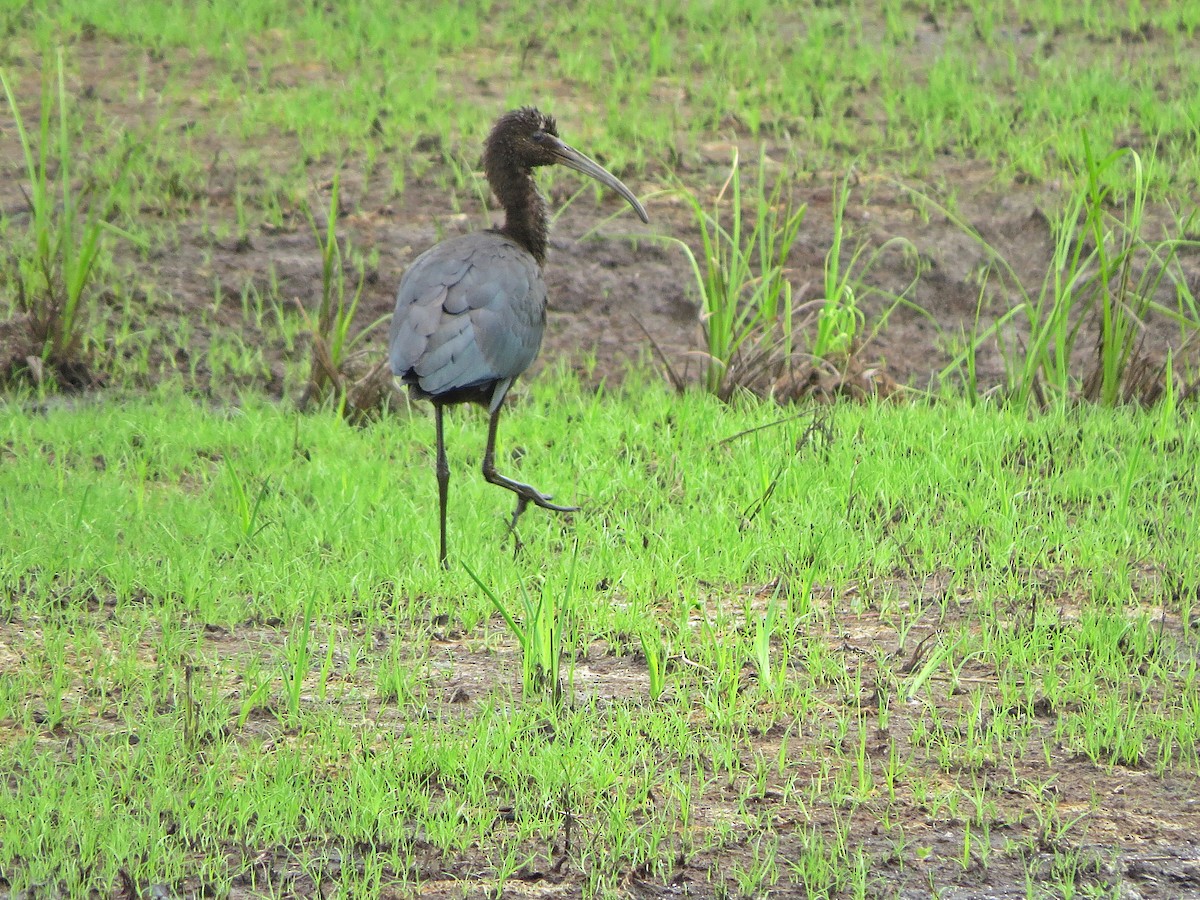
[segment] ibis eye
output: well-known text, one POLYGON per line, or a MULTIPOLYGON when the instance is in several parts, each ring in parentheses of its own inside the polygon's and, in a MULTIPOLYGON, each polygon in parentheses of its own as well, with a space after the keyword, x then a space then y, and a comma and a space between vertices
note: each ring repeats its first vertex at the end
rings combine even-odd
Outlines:
POLYGON ((547 139, 547 134, 543 131, 540 130, 533 133, 532 138, 535 142, 540 143, 544 143, 547 139))

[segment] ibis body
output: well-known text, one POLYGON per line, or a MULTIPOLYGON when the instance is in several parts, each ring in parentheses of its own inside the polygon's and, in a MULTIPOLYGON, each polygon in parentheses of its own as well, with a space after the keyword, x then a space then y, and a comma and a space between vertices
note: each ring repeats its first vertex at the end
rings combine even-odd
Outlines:
POLYGON ((545 326, 547 290, 542 275, 548 240, 547 206, 534 181, 532 169, 559 163, 598 180, 624 197, 644 222, 649 220, 643 207, 629 189, 597 163, 559 139, 554 119, 529 106, 505 114, 496 122, 485 143, 484 166, 487 179, 506 215, 503 226, 444 240, 418 256, 401 279, 389 340, 389 357, 392 373, 408 386, 411 396, 433 403, 436 427, 440 563, 447 568, 446 512, 449 472, 444 443, 443 415, 446 405, 477 403, 489 410, 488 432, 482 468, 485 479, 517 494, 512 527, 529 503, 554 511, 569 512, 577 508, 551 503, 551 496, 497 473, 494 463, 496 435, 501 406, 514 380, 528 368, 539 352, 545 326))

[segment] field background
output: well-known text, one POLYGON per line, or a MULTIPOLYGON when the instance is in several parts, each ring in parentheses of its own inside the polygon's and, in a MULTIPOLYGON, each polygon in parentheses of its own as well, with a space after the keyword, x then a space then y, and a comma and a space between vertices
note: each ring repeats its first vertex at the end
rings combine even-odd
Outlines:
MULTIPOLYGON (((0 368, 0 897, 517 896, 1175 897, 1200 895, 1200 655, 1196 294, 1200 292, 1195 199, 1200 191, 1200 7, 1184 3, 857 3, 535 4, 62 2, 0 7, 0 68, 36 146, 42 109, 56 130, 59 51, 65 116, 50 163, 108 223, 82 307, 78 364, 41 379, 31 361, 19 288, 39 271, 36 220, 14 110, 0 105, 0 368), (496 216, 478 170, 480 142, 498 112, 529 102, 557 116, 563 138, 602 161, 647 202, 649 227, 567 171, 538 175, 557 212, 547 272, 552 304, 540 368, 515 391, 501 428, 501 466, 584 508, 569 519, 528 512, 518 548, 505 527, 509 504, 477 474, 483 420, 467 410, 450 416, 452 572, 437 569, 431 421, 426 408, 389 394, 385 412, 354 428, 328 403, 296 409, 310 373, 311 318, 322 297, 322 230, 331 216, 342 254, 333 282, 361 290, 350 369, 359 377, 380 359, 396 285, 407 262, 437 239, 487 226, 496 216), (844 185, 844 251, 861 317, 848 354, 816 367, 801 403, 705 394, 698 292, 684 246, 703 252, 696 209, 727 202, 735 152, 746 196, 778 183, 804 215, 784 273, 797 305, 823 299, 844 185), (1143 406, 1081 403, 1100 327, 1081 307, 1064 390, 1017 404, 1020 361, 1037 327, 1012 311, 1053 277, 1055 236, 1092 172, 1107 227, 1176 250, 1136 333, 1143 406), (561 641, 564 700, 541 688, 499 606, 532 636, 561 641)), ((1139 243, 1135 280, 1154 258, 1139 243)))

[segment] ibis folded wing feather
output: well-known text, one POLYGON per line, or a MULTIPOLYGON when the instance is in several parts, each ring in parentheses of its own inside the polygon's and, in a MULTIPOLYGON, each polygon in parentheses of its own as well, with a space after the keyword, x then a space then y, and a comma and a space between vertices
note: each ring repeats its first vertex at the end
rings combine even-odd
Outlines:
POLYGON ((545 320, 546 289, 538 266, 529 253, 509 238, 496 232, 480 232, 443 241, 416 259, 401 280, 389 343, 391 371, 432 397, 516 377, 532 363, 540 347, 545 320))

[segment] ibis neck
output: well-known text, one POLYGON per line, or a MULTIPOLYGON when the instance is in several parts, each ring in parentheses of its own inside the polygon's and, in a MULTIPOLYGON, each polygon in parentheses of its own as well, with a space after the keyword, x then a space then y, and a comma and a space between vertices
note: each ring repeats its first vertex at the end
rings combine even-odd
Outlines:
POLYGON ((489 176, 493 190, 506 214, 506 220, 500 231, 528 250, 541 267, 545 261, 548 239, 548 215, 546 201, 538 190, 531 171, 509 170, 498 177, 489 176))

